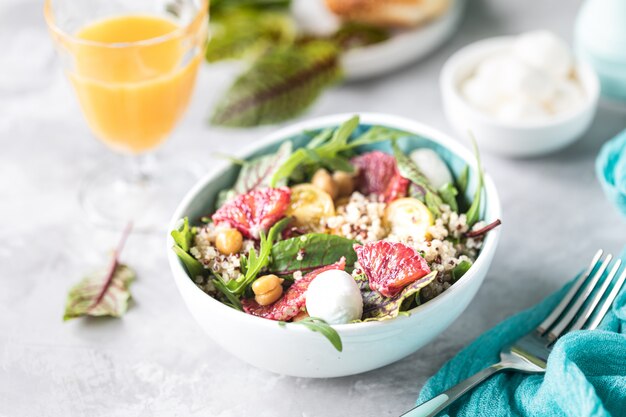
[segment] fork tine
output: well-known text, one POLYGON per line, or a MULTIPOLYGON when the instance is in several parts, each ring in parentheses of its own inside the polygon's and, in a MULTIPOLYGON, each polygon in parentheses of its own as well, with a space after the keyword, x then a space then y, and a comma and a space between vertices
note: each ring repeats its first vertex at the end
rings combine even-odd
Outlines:
POLYGON ((621 260, 618 259, 613 266, 609 274, 605 278, 602 283, 595 296, 579 316, 578 318, 568 331, 568 332, 582 329, 584 325, 593 313, 594 311, 606 292, 610 284, 619 271, 621 264, 621 260))
POLYGON ((606 314, 616 298, 624 284, 626 280, 626 267, 616 282, 612 290, 601 306, 592 320, 585 329, 592 330, 596 329, 606 314))
POLYGON ((590 275, 595 268, 603 253, 602 249, 597 251, 588 267, 574 283, 570 289, 566 294, 561 301, 552 311, 541 324, 537 327, 536 331, 541 335, 545 334, 549 328, 553 325, 569 304, 580 288, 590 275))
POLYGON ((547 339, 551 342, 555 341, 562 334, 564 330, 571 322, 575 316, 580 310, 582 306, 592 292, 599 280, 604 274, 613 257, 611 254, 608 254, 600 267, 584 287, 582 293, 576 298, 563 317, 559 319, 552 329, 548 332, 547 339))

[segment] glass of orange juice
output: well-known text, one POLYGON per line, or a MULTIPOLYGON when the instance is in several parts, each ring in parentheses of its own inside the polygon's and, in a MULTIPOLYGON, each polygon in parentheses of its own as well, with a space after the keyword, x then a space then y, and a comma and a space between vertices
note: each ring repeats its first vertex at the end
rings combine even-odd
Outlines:
POLYGON ((177 196, 188 185, 177 180, 189 175, 182 167, 177 170, 170 165, 149 163, 149 156, 170 134, 185 111, 190 99, 207 38, 208 6, 207 0, 45 0, 44 14, 64 66, 90 129, 110 150, 128 156, 129 164, 103 167, 85 181, 80 193, 80 200, 91 220, 109 225, 115 225, 133 221, 136 227, 149 229, 167 227, 166 215, 170 214, 177 196))

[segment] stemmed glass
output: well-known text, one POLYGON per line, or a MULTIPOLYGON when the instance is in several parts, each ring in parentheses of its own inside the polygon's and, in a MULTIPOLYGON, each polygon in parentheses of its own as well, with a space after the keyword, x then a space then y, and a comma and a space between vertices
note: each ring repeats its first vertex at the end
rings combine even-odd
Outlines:
POLYGON ((191 96, 198 68, 202 60, 208 27, 208 0, 45 0, 44 12, 47 23, 58 50, 62 63, 76 94, 86 120, 94 135, 110 149, 127 157, 127 165, 105 166, 84 181, 79 194, 80 200, 90 219, 96 223, 116 227, 129 221, 135 222, 135 229, 153 230, 166 227, 177 195, 188 185, 179 179, 190 178, 184 167, 173 167, 169 164, 151 164, 150 153, 168 137, 185 111, 191 96))

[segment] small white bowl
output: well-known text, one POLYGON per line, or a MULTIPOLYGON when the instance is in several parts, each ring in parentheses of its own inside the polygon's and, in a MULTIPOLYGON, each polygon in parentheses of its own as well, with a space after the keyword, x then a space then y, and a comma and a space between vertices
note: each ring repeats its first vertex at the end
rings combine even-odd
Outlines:
POLYGON ((528 157, 546 154, 563 148, 580 138, 588 129, 595 115, 600 91, 598 78, 593 69, 585 62, 576 62, 576 72, 586 98, 585 104, 578 110, 559 115, 547 121, 523 123, 514 123, 504 122, 474 107, 461 95, 459 87, 461 82, 470 76, 480 62, 493 54, 510 50, 515 37, 500 37, 483 40, 466 46, 450 57, 444 65, 440 77, 440 85, 445 113, 448 120, 461 136, 466 137, 470 132, 475 136, 480 148, 500 155, 512 157, 528 157))
MULTIPOLYGON (((200 290, 189 277, 179 259, 171 249, 174 243, 168 235, 167 246, 169 264, 179 291, 190 312, 202 328, 216 343, 235 356, 255 366, 280 374, 303 377, 335 377, 355 374, 378 368, 396 361, 414 352, 432 340, 458 318, 474 297, 487 273, 495 252, 501 230, 497 229, 488 234, 478 257, 467 273, 442 294, 410 311, 410 315, 385 321, 334 325, 343 342, 343 352, 337 352, 323 336, 295 323, 282 327, 276 322, 240 312, 223 304, 200 290)), ((443 158, 454 162, 451 167, 457 175, 467 163, 474 174, 476 169, 475 157, 464 147, 449 137, 425 125, 405 119, 381 114, 361 114, 361 124, 380 125, 404 130, 416 134, 415 145, 428 146, 438 149, 443 158)), ((235 165, 210 172, 189 191, 174 213, 170 226, 172 230, 180 218, 188 216, 191 221, 209 213, 218 192, 234 183, 237 171, 235 165)), ((280 130, 259 141, 245 153, 244 158, 273 152, 283 141, 300 136, 303 131, 335 127, 353 115, 344 114, 325 117, 298 123, 280 130)), ((483 217, 487 223, 501 217, 500 202, 493 182, 487 174, 485 178, 483 217)), ((470 196, 477 183, 473 174, 467 192, 470 196)))

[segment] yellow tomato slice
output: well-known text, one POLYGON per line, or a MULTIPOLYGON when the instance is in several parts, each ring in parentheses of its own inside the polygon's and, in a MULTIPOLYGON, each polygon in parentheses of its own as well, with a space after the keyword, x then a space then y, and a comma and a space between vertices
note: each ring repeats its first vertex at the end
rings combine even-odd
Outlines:
POLYGON ((335 212, 334 205, 332 198, 329 194, 317 187, 307 183, 308 184, 301 184, 291 187, 291 201, 286 213, 286 215, 294 218, 295 225, 299 227, 304 227, 310 230, 320 232, 325 230, 320 221, 326 217, 334 216, 335 212))
POLYGON ((431 212, 421 201, 415 198, 408 197, 398 199, 391 202, 386 207, 383 220, 385 225, 390 231, 390 233, 400 237, 411 237, 415 240, 422 240, 426 237, 428 227, 434 223, 434 220, 431 212))

